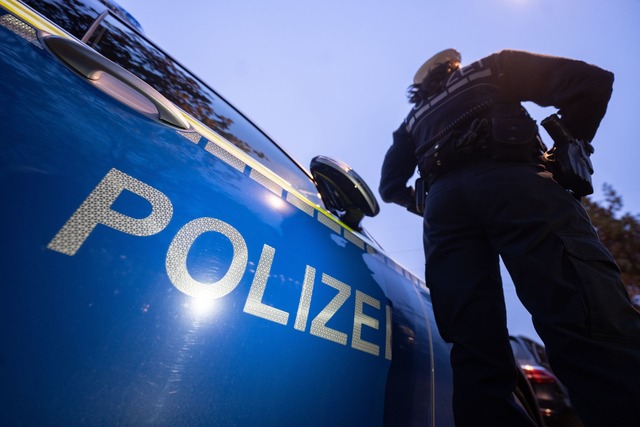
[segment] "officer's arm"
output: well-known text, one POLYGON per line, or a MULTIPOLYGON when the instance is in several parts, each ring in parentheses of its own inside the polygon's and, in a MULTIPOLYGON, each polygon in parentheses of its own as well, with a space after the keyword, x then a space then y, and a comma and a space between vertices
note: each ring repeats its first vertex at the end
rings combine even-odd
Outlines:
POLYGON ((415 210, 415 196, 412 187, 407 185, 408 180, 413 176, 417 163, 415 155, 415 147, 403 122, 398 130, 393 133, 393 143, 387 152, 383 162, 379 190, 381 197, 385 202, 398 204, 405 207, 410 210, 415 210))
POLYGON ((553 106, 558 109, 563 123, 577 139, 592 141, 600 123, 605 114, 612 91, 614 75, 610 72, 578 60, 519 51, 506 50, 496 54, 496 60, 504 79, 507 93, 521 101, 531 101, 543 106, 553 106))

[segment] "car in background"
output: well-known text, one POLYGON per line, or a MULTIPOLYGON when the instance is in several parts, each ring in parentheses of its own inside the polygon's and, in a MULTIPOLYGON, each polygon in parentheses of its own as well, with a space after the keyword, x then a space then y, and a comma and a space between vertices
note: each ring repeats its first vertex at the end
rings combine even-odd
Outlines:
POLYGON ((571 404, 566 388, 557 378, 550 367, 544 346, 529 338, 522 336, 511 336, 511 344, 515 359, 526 376, 534 392, 545 426, 550 427, 581 427, 582 425, 571 404))
MULTIPOLYGON (((362 225, 363 219, 378 214, 378 202, 365 182, 345 163, 317 155, 306 170, 230 103, 145 36, 139 23, 111 0, 0 0, 0 127, 0 229, 2 281, 0 307, 0 425, 149 425, 300 426, 452 426, 449 348, 436 329, 430 295, 423 281, 389 257, 362 225)), ((517 399, 537 418, 537 403, 523 376, 517 399)))

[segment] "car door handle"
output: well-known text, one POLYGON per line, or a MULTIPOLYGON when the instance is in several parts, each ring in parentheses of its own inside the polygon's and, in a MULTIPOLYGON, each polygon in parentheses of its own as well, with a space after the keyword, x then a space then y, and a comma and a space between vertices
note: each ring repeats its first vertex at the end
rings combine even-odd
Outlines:
POLYGON ((48 48, 66 64, 89 80, 95 81, 99 79, 102 73, 106 73, 135 91, 151 102, 158 112, 159 119, 182 129, 187 129, 191 127, 176 106, 151 86, 130 72, 106 58, 87 46, 67 38, 51 35, 43 38, 48 48))

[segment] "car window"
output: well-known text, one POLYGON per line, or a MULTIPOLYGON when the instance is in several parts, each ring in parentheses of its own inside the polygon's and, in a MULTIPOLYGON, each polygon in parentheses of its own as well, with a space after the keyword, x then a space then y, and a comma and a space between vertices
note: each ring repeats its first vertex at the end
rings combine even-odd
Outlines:
MULTIPOLYGON (((97 28, 92 29, 91 34, 87 34, 94 22, 106 9, 104 1, 92 0, 25 0, 24 2, 62 27, 77 38, 86 40, 87 44, 111 60, 139 77, 157 90, 176 105, 283 178, 313 202, 322 205, 317 190, 308 173, 241 113, 184 67, 143 36, 139 31, 134 31, 131 27, 112 15, 106 16, 97 28)), ((135 27, 140 30, 139 24, 135 27)), ((132 16, 128 21, 134 20, 132 16)))
POLYGON ((522 360, 520 361, 531 359, 531 356, 524 346, 522 346, 519 342, 512 339, 510 342, 514 353, 514 357, 518 360, 522 360))
POLYGON ((142 27, 139 22, 117 3, 112 0, 21 0, 32 8, 56 23, 61 27, 79 39, 82 39, 96 19, 107 9, 122 19, 142 33, 144 32, 142 27))
POLYGON ((138 76, 157 90, 179 107, 276 173, 313 201, 319 203, 315 186, 309 177, 298 164, 294 161, 250 121, 189 71, 140 34, 134 31, 114 17, 110 16, 101 22, 100 27, 87 39, 87 44, 114 62, 138 76))
POLYGON ((97 0, 24 0, 23 2, 41 14, 57 24, 71 34, 81 40, 96 19, 105 8, 105 6, 97 0))
POLYGON ((550 365, 549 364, 545 348, 543 346, 536 343, 532 342, 532 349, 533 351, 536 355, 538 362, 546 366, 550 365))
POLYGON ((137 29, 140 33, 144 33, 143 29, 139 22, 130 14, 123 8, 117 3, 113 0, 100 0, 112 13, 118 16, 130 25, 137 29))

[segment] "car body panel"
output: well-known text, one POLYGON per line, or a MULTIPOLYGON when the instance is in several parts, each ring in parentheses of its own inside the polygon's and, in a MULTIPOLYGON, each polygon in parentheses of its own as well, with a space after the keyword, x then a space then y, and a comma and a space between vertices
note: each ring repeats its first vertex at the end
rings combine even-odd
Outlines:
MULTIPOLYGON (((366 234, 350 228, 255 159, 186 114, 192 128, 185 132, 121 103, 69 68, 46 48, 45 35, 30 28, 18 35, 14 22, 0 27, 0 92, 5 100, 0 115, 0 196, 3 201, 0 222, 3 252, 0 265, 3 272, 0 361, 4 367, 0 399, 2 424, 83 424, 334 425, 452 425, 450 409, 450 369, 445 363, 435 376, 434 361, 443 361, 449 352, 432 323, 430 297, 423 283, 388 257, 366 234), (434 379, 444 382, 441 392, 434 379)), ((0 4, 49 33, 69 37, 36 15, 3 0, 0 4)))

